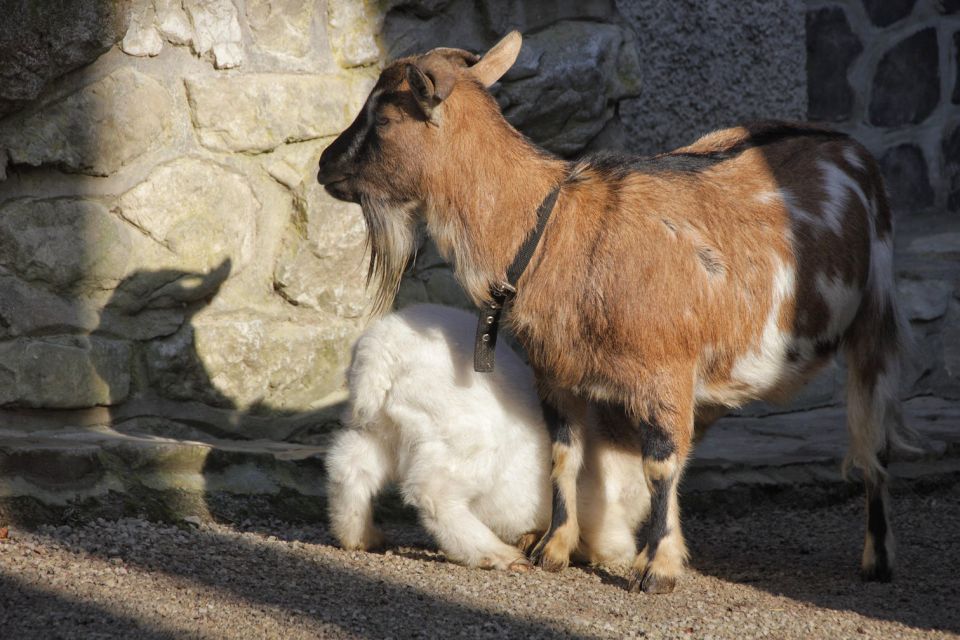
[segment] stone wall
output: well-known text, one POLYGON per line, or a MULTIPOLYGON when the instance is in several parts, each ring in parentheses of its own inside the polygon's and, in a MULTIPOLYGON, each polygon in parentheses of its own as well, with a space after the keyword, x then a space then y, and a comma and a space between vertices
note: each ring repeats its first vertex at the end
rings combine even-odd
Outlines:
MULTIPOLYGON (((308 442, 327 422, 342 393, 342 375, 352 341, 367 320, 363 221, 356 207, 332 201, 314 182, 318 154, 355 114, 386 58, 440 44, 483 50, 512 27, 525 32, 524 52, 496 93, 509 118, 535 140, 563 156, 610 145, 646 153, 691 140, 703 130, 755 116, 798 117, 804 113, 803 10, 796 2, 731 3, 726 9, 685 0, 610 0, 518 2, 451 0, 376 3, 358 0, 112 0, 53 4, 0 0, 0 273, 0 432, 112 427, 121 432, 199 439, 260 438, 308 442)), ((401 304, 422 300, 466 304, 449 270, 427 245, 404 283, 401 304)))
POLYGON ((960 3, 923 0, 809 0, 806 17, 808 62, 809 118, 828 122, 856 136, 880 159, 895 209, 912 214, 932 209, 960 211, 960 109, 960 83, 956 82, 960 71, 960 3))
POLYGON ((376 77, 378 19, 352 4, 271 0, 147 0, 64 3, 51 13, 38 10, 41 4, 2 0, 0 33, 0 276, 0 422, 7 427, 49 428, 109 423, 119 430, 216 436, 284 438, 328 417, 325 410, 342 397, 341 382, 350 344, 364 324, 368 302, 363 286, 364 226, 358 210, 325 197, 314 181, 320 150, 352 119, 376 77))
MULTIPOLYGON (((896 265, 901 303, 912 324, 915 342, 902 387, 904 396, 931 395, 960 400, 960 138, 960 3, 952 0, 806 0, 806 22, 808 111, 809 119, 823 121, 849 133, 866 145, 880 162, 896 218, 897 246, 896 265)), ((825 404, 840 402, 842 369, 833 369, 817 382, 800 403, 825 404)))

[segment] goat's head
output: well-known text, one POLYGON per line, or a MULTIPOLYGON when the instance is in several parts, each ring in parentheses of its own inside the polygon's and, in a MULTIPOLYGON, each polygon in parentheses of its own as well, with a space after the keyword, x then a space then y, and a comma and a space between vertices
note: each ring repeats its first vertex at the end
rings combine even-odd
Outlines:
POLYGON ((451 163, 472 163, 470 136, 483 135, 484 122, 504 121, 487 88, 501 78, 516 60, 522 42, 520 34, 512 31, 481 57, 460 49, 438 48, 418 56, 399 59, 385 68, 353 123, 324 150, 319 161, 318 180, 334 198, 361 204, 368 228, 368 240, 371 251, 368 279, 377 279, 376 308, 381 310, 390 304, 407 261, 414 248, 415 212, 436 190, 436 185, 450 175, 451 163))
POLYGON ((485 88, 493 84, 512 66, 520 50, 521 38, 518 32, 511 32, 482 57, 461 49, 437 48, 422 55, 399 59, 385 68, 353 123, 326 148, 320 158, 318 180, 334 198, 361 203, 364 196, 383 197, 400 202, 420 200, 418 187, 443 146, 456 142, 457 128, 443 116, 449 102, 476 97, 478 82, 485 88))

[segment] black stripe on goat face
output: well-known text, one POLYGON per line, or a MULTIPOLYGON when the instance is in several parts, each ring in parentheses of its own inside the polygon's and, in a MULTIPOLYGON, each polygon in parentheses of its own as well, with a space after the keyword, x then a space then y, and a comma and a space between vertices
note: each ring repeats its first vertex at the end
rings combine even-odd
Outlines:
POLYGON ((369 160, 366 156, 370 155, 366 147, 370 146, 370 137, 375 136, 376 114, 377 104, 382 91, 375 88, 354 120, 323 152, 320 159, 317 179, 325 188, 328 193, 337 199, 360 203, 360 193, 353 184, 360 168, 369 160))

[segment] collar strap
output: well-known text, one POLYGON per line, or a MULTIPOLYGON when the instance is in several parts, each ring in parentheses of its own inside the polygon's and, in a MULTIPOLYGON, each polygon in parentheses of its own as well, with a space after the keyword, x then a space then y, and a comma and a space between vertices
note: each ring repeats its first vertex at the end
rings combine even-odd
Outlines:
POLYGON ((535 252, 557 200, 561 185, 556 185, 537 208, 537 222, 533 230, 524 241, 506 272, 507 280, 491 286, 490 295, 492 300, 481 307, 479 316, 475 342, 474 361, 474 369, 478 372, 492 372, 494 368, 494 357, 500 321, 505 307, 516 295, 516 286, 535 252))

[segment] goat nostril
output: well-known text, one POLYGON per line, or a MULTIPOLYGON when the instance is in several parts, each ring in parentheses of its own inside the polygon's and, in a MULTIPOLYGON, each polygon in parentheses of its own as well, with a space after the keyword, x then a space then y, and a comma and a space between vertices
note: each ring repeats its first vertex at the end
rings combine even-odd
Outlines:
POLYGON ((337 169, 328 165, 321 164, 318 169, 317 177, 319 182, 325 185, 349 179, 351 174, 342 170, 337 169))
POLYGON ((329 165, 321 163, 318 168, 318 172, 317 176, 318 180, 321 184, 326 184, 336 180, 339 176, 334 175, 329 165))

